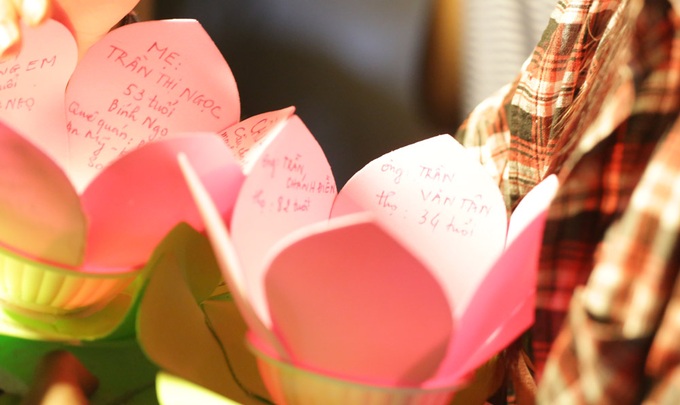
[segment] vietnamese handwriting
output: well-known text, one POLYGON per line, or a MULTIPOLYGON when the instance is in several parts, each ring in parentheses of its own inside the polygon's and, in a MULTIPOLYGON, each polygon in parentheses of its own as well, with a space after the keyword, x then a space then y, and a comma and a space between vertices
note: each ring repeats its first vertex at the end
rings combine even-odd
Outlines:
POLYGON ((302 155, 297 154, 293 157, 286 155, 278 157, 268 154, 262 156, 260 163, 263 169, 268 169, 270 178, 275 178, 277 175, 277 166, 287 174, 285 185, 287 189, 296 191, 320 194, 328 194, 337 192, 336 184, 331 176, 326 176, 325 180, 308 179, 305 166, 302 162, 302 155))
POLYGON ((16 77, 11 77, 2 83, 0 83, 0 91, 5 90, 9 90, 16 87, 18 83, 18 74, 14 76, 16 77))
MULTIPOLYGON (((109 129, 95 132, 89 130, 82 132, 68 120, 66 128, 67 132, 70 136, 82 137, 89 140, 94 143, 95 148, 88 157, 87 166, 101 171, 107 162, 99 162, 99 158, 103 151, 119 157, 124 155, 129 151, 128 147, 133 143, 134 139, 130 137, 124 132, 117 132, 118 128, 110 127, 109 129), (127 141, 126 145, 121 148, 118 146, 114 147, 109 144, 113 136, 127 141), (105 151, 105 147, 109 149, 105 151)), ((132 150, 139 147, 145 143, 142 139, 132 150)))
MULTIPOLYGON (((444 167, 442 165, 435 167, 420 165, 416 174, 419 178, 430 181, 444 183, 452 183, 455 178, 455 173, 451 172, 446 172, 444 167)), ((399 184, 405 174, 404 169, 395 164, 391 158, 389 161, 381 164, 380 169, 381 172, 392 176, 392 180, 395 184, 399 184)))
POLYGON ((435 192, 430 190, 426 191, 422 188, 420 191, 422 201, 438 205, 447 206, 453 206, 458 196, 452 195, 444 194, 442 190, 435 192))
POLYGON ((4 100, 0 99, 0 110, 24 111, 26 110, 31 111, 35 105, 36 101, 33 97, 14 97, 4 100))
POLYGON ((432 191, 426 191, 422 189, 420 191, 422 201, 429 204, 441 206, 455 207, 457 200, 459 203, 459 209, 464 210, 469 213, 482 215, 484 216, 488 216, 490 212, 490 207, 482 203, 482 196, 478 194, 471 198, 445 194, 442 190, 436 192, 432 191))
MULTIPOLYGON (((103 129, 114 133, 119 138, 126 139, 128 134, 124 129, 127 128, 127 124, 123 124, 122 127, 115 127, 107 122, 104 118, 99 118, 99 111, 85 111, 77 101, 72 101, 68 107, 68 112, 75 117, 82 119, 92 124, 96 129, 96 134, 100 134, 103 129)), ((121 116, 134 123, 140 120, 138 114, 140 110, 138 105, 133 107, 130 102, 122 106, 116 98, 108 108, 108 112, 114 112, 117 116, 121 116)), ((158 119, 146 115, 141 124, 143 128, 150 131, 143 143, 154 140, 160 136, 162 137, 168 134, 168 128, 157 124, 158 119)))
POLYGON ((444 206, 452 207, 471 215, 488 217, 490 213, 490 207, 483 203, 483 197, 480 193, 471 197, 466 196, 464 197, 459 196, 442 194, 441 189, 437 192, 420 190, 420 193, 423 202, 429 205, 444 206))
POLYGON ((277 199, 276 211, 281 213, 298 212, 305 212, 309 211, 310 206, 311 202, 310 198, 305 198, 304 200, 300 201, 295 198, 291 198, 282 196, 279 196, 277 199))
POLYGON ((264 190, 263 189, 259 189, 253 196, 253 201, 256 205, 260 207, 261 210, 264 210, 266 206, 266 199, 263 194, 264 194, 264 190))
MULTIPOLYGON (((107 58, 117 65, 137 75, 146 80, 169 91, 178 89, 178 100, 162 102, 155 95, 150 98, 149 106, 164 115, 170 116, 175 109, 171 108, 180 100, 185 101, 199 108, 201 112, 208 111, 215 119, 220 119, 222 115, 222 106, 214 99, 196 89, 187 86, 177 87, 182 80, 174 78, 164 69, 171 68, 178 70, 181 65, 181 56, 178 52, 172 51, 167 47, 161 46, 155 41, 146 51, 144 55, 132 56, 125 50, 115 45, 110 45, 110 51, 107 58), (154 68, 157 61, 161 61, 161 69, 154 68)), ((141 101, 144 97, 145 89, 134 83, 128 86, 124 94, 132 97, 137 101, 141 101)))
POLYGON ((244 126, 242 123, 234 129, 230 127, 220 132, 219 134, 223 139, 233 150, 237 151, 239 157, 243 158, 253 145, 257 144, 262 140, 264 136, 271 127, 280 120, 271 119, 264 117, 250 126, 244 126), (245 143, 245 147, 241 145, 245 143))
MULTIPOLYGON (((13 89, 18 86, 19 82, 20 73, 41 70, 46 68, 50 68, 55 66, 58 57, 55 55, 47 58, 35 59, 28 62, 23 65, 20 63, 7 63, 12 61, 0 62, 0 78, 2 78, 2 82, 0 82, 0 91, 13 89)), ((12 109, 11 107, 5 109, 12 109)))
POLYGON ((115 63, 127 70, 134 73, 139 74, 145 78, 147 78, 154 72, 154 68, 143 64, 144 61, 148 61, 148 57, 145 55, 141 57, 139 56, 127 58, 130 56, 125 50, 114 45, 110 45, 111 51, 107 57, 107 59, 111 59, 115 63))
POLYGON ((138 117, 137 115, 142 108, 138 105, 134 105, 131 103, 120 103, 118 99, 113 99, 107 110, 108 112, 112 112, 116 115, 121 117, 126 118, 133 122, 138 122, 138 117))
POLYGON ((127 127, 127 123, 120 128, 107 122, 104 118, 98 120, 96 134, 107 133, 115 137, 123 140, 127 139, 128 135, 125 130, 127 127))
MULTIPOLYGON (((417 219, 420 225, 429 224, 433 231, 438 229, 443 216, 451 216, 446 227, 448 231, 457 233, 463 236, 469 236, 473 234, 476 219, 488 217, 491 211, 491 207, 483 202, 483 196, 479 194, 472 196, 443 195, 441 190, 435 192, 421 189, 420 194, 422 204, 415 206, 425 212, 417 219)), ((401 211, 405 216, 407 209, 399 207, 397 192, 390 190, 381 190, 375 194, 375 203, 378 208, 385 210, 391 215, 401 211)))
MULTIPOLYGON (((150 109, 168 118, 172 116, 179 101, 179 100, 170 101, 162 100, 155 94, 147 98, 148 103, 145 105, 150 109)), ((145 89, 141 88, 133 83, 127 86, 123 93, 126 96, 130 96, 136 101, 143 101, 145 98, 145 89)), ((118 98, 113 101, 118 103, 118 98)))
POLYGON ((276 157, 269 154, 266 154, 262 157, 261 164, 264 168, 270 168, 271 170, 270 177, 276 177, 276 169, 280 162, 281 165, 281 169, 289 173, 304 174, 305 172, 305 167, 300 160, 302 156, 299 154, 297 154, 293 157, 286 155, 281 158, 276 157))
POLYGON ((420 170, 419 177, 420 177, 426 180, 431 180, 437 182, 446 183, 450 183, 454 181, 455 177, 455 173, 446 173, 441 165, 437 167, 431 167, 420 165, 420 170))
POLYGON ((169 66, 182 65, 179 62, 179 53, 173 51, 169 51, 168 47, 163 48, 158 45, 158 42, 154 42, 146 51, 147 54, 140 56, 132 56, 125 50, 114 45, 110 45, 110 52, 107 58, 127 70, 141 75, 147 79, 154 71, 154 68, 143 63, 149 60, 150 57, 160 61, 169 66), (150 54, 152 56, 146 56, 150 54))
POLYGON ((90 139, 96 144, 97 148, 93 152, 88 158, 88 166, 97 169, 102 169, 103 165, 100 163, 96 163, 96 162, 108 139, 108 137, 98 135, 89 130, 82 134, 78 129, 78 128, 73 125, 71 121, 68 121, 66 129, 69 135, 77 136, 81 136, 86 139, 90 139))
POLYGON ((284 196, 284 195, 278 195, 269 200, 268 199, 263 189, 259 189, 254 193, 252 198, 254 203, 263 211, 269 208, 272 212, 284 214, 300 212, 306 212, 310 210, 312 199, 308 197, 302 198, 284 196))
POLYGON ((301 156, 300 154, 296 154, 294 158, 288 156, 284 156, 283 166, 284 170, 287 170, 288 172, 300 174, 304 174, 305 168, 303 164, 299 160, 301 156))
POLYGON ((398 206, 392 201, 394 201, 393 197, 397 194, 393 191, 386 191, 384 190, 376 195, 377 199, 377 203, 379 207, 387 209, 393 212, 397 210, 398 206))
POLYGON ((45 57, 40 59, 36 59, 26 62, 24 66, 19 63, 15 59, 3 62, 0 62, 0 76, 4 76, 8 74, 12 75, 16 73, 24 72, 28 72, 47 68, 51 68, 55 66, 57 61, 57 57, 58 56, 54 55, 50 57, 45 57), (10 62, 15 62, 15 63, 10 64, 10 62))
POLYGON ((187 87, 180 93, 180 99, 184 98, 192 104, 196 106, 201 109, 201 112, 208 110, 213 117, 220 119, 222 107, 217 104, 215 100, 207 97, 203 94, 198 92, 198 90, 194 90, 187 87))
POLYGON ((305 174, 300 178, 288 177, 286 184, 286 188, 292 190, 320 194, 327 194, 336 193, 336 186, 333 180, 328 175, 324 181, 307 180, 305 174))
POLYGON ((276 177, 276 158, 267 154, 263 156, 261 163, 264 168, 269 168, 271 169, 270 176, 272 178, 276 177))
POLYGON ((146 96, 147 90, 144 88, 134 83, 130 83, 123 92, 123 95, 130 97, 137 102, 148 101, 147 107, 169 118, 174 112, 179 101, 186 101, 198 108, 203 112, 207 111, 216 119, 221 119, 222 106, 218 104, 215 100, 196 90, 186 87, 181 92, 178 99, 172 100, 161 100, 158 95, 146 96))
POLYGON ((381 172, 393 174, 394 176, 393 180, 395 184, 399 184, 401 180, 401 178, 403 174, 403 169, 396 166, 392 164, 392 160, 389 161, 391 162, 383 163, 381 167, 381 172))
POLYGON ((462 218, 456 215, 452 215, 451 213, 433 212, 424 208, 418 220, 418 224, 421 225, 430 226, 433 232, 442 229, 449 233, 457 234, 464 237, 473 236, 475 228, 474 218, 471 216, 462 216, 462 218))
MULTIPOLYGON (((86 108, 81 100, 71 102, 67 107, 70 122, 68 131, 70 135, 92 140, 93 151, 90 157, 90 166, 95 167, 102 166, 98 163, 121 155, 131 148, 133 149, 166 136, 170 133, 171 121, 176 119, 183 108, 196 110, 219 120, 223 114, 223 106, 203 90, 182 83, 181 75, 182 55, 158 42, 153 42, 146 49, 136 53, 119 45, 111 44, 105 51, 105 59, 117 68, 130 73, 134 78, 126 83, 121 83, 118 94, 103 100, 95 107, 86 108)), ((31 68, 46 67, 57 59, 45 58, 27 66, 31 68)), ((25 108, 31 108, 32 104, 27 101, 23 102, 25 108)), ((0 91, 2 88, 2 76, 0 75, 0 91)), ((7 82, 6 86, 13 86, 16 84, 7 82)), ((15 108, 16 103, 9 106, 15 108)))

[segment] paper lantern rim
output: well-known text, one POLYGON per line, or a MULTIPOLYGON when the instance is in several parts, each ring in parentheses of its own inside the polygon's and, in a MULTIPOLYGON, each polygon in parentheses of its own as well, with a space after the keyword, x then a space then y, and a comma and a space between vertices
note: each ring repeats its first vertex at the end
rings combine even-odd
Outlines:
POLYGON ((82 272, 65 270, 60 267, 34 261, 6 250, 0 249, 0 301, 3 307, 17 313, 23 313, 32 318, 36 317, 69 316, 73 314, 83 317, 104 307, 129 286, 142 271, 107 274, 82 272))
POLYGON ((37 256, 29 254, 0 241, 0 256, 10 256, 13 260, 39 267, 49 271, 53 271, 59 273, 67 273, 72 275, 76 273, 88 278, 103 278, 107 279, 122 278, 127 278, 133 274, 138 273, 146 266, 146 263, 133 266, 113 266, 79 265, 71 265, 43 259, 37 256))
POLYGON ((353 390, 359 390, 368 393, 382 394, 394 396, 411 396, 421 394, 440 394, 452 393, 465 387, 467 382, 466 380, 461 384, 426 387, 401 385, 376 385, 370 384, 360 381, 356 381, 325 374, 310 370, 274 357, 265 350, 260 349, 252 340, 252 336, 247 336, 245 340, 246 347, 255 357, 259 365, 264 365, 280 374, 285 373, 289 374, 294 373, 319 382, 343 386, 353 390))

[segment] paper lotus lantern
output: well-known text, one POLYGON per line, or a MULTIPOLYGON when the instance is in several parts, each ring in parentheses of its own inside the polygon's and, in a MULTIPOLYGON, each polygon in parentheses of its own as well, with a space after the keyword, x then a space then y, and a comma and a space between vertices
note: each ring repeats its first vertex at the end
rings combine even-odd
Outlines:
POLYGON ((443 404, 448 404, 454 396, 455 387, 448 386, 435 388, 399 387, 379 386, 336 378, 331 376, 311 371, 280 360, 261 351, 251 345, 250 349, 255 354, 260 372, 272 396, 274 403, 281 404, 317 404, 338 405, 354 403, 359 404, 408 404, 412 405, 443 404))
POLYGON ((239 187, 244 175, 231 150, 216 133, 238 122, 240 113, 238 93, 232 73, 206 32, 192 19, 136 23, 115 29, 90 48, 78 64, 75 40, 64 26, 52 20, 37 28, 26 28, 22 52, 15 58, 0 62, 0 243, 0 300, 11 307, 49 313, 61 314, 105 305, 136 277, 162 238, 181 221, 200 228, 202 223, 176 162, 178 152, 194 158, 202 180, 207 184, 223 214, 228 215, 235 200, 231 190, 239 187))
POLYGON ((193 159, 182 157, 181 164, 201 211, 223 273, 250 329, 249 345, 272 361, 262 360, 271 393, 292 390, 284 403, 314 403, 319 393, 314 384, 276 385, 275 373, 292 374, 286 368, 352 384, 393 389, 455 390, 464 384, 474 370, 497 354, 532 323, 538 255, 546 210, 556 189, 555 177, 549 177, 526 196, 513 213, 509 228, 506 208, 496 185, 455 140, 446 134, 409 145, 378 158, 352 177, 338 195, 322 195, 314 178, 330 173, 308 147, 298 150, 295 142, 277 143, 273 135, 271 152, 264 145, 246 177, 229 223, 225 224, 192 169, 193 159), (292 180, 278 156, 298 156, 296 178, 311 179, 305 188, 292 180), (305 215, 305 209, 281 210, 282 196, 285 207, 328 207, 332 198, 332 207, 322 214, 305 215))

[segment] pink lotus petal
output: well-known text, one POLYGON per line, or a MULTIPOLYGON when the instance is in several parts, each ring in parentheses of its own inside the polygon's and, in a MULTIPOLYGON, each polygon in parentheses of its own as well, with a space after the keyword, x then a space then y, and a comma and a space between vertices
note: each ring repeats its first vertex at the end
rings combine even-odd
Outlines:
POLYGON ((64 91, 77 61, 77 52, 75 40, 67 28, 55 21, 50 20, 37 27, 23 27, 23 43, 20 53, 15 57, 0 61, 0 119, 21 133, 65 169, 68 163, 68 144, 66 134, 66 123, 64 115, 64 91))
POLYGON ((0 190, 4 190, 0 195, 0 243, 11 249, 41 260, 74 266, 81 263, 86 237, 86 220, 78 196, 64 173, 49 157, 12 129, 0 122, 0 190))
POLYGON ((110 165, 91 183, 82 196, 83 204, 90 220, 90 227, 85 261, 88 265, 109 266, 135 266, 145 262, 157 244, 177 223, 184 221, 198 229, 203 229, 203 224, 177 162, 177 155, 183 152, 190 160, 224 216, 229 216, 243 179, 240 166, 220 137, 215 134, 195 134, 187 136, 149 144, 132 152, 110 165))
POLYGON ((81 263, 84 250, 86 225, 78 197, 59 165, 64 166, 68 161, 68 148, 64 115, 64 92, 69 78, 76 64, 77 52, 75 41, 69 31, 62 25, 54 21, 47 21, 39 27, 23 27, 24 39, 20 55, 0 61, 0 118, 4 124, 0 124, 2 133, 0 156, 3 168, 0 178, 0 186, 4 191, 0 197, 0 240, 5 247, 22 255, 49 262, 57 262, 63 265, 76 266, 81 263), (14 130, 21 132, 21 137, 14 130))
POLYGON ((240 115, 239 95, 234 78, 224 58, 200 24, 193 20, 168 20, 137 23, 115 29, 89 49, 76 68, 66 92, 68 131, 72 163, 70 170, 76 189, 83 190, 102 168, 120 156, 144 144, 160 140, 173 133, 194 132, 218 132, 238 122, 240 115))
POLYGON ((272 252, 273 258, 266 276, 266 291, 274 330, 288 349, 294 364, 316 371, 354 381, 383 385, 417 385, 434 373, 445 354, 453 329, 452 309, 439 283, 423 264, 368 217, 360 215, 336 218, 330 224, 310 227, 305 234, 298 232, 296 241, 272 252))
POLYGON ((308 224, 327 220, 336 194, 336 187, 331 168, 319 144, 299 117, 295 115, 282 123, 280 129, 268 135, 261 146, 252 150, 247 158, 246 177, 239 194, 229 228, 243 268, 245 281, 252 305, 266 326, 270 324, 265 297, 262 289, 265 269, 264 260, 268 251, 283 238, 292 232, 308 224))
POLYGON ((461 328, 449 345, 449 352, 438 373, 439 381, 437 385, 452 383, 485 362, 508 345, 533 323, 534 315, 534 302, 540 247, 549 205, 555 194, 558 184, 555 176, 550 176, 531 190, 520 203, 512 214, 507 247, 503 254, 493 266, 475 292, 468 308, 460 319, 461 328))
POLYGON ((386 154, 369 163, 352 177, 340 191, 333 207, 332 217, 359 209, 373 212, 378 220, 405 246, 435 273, 451 302, 456 304, 456 319, 461 316, 485 275, 504 249, 507 224, 507 215, 505 205, 497 186, 483 169, 455 139, 448 135, 440 135, 401 148, 386 154))
POLYGON ((249 166, 250 161, 258 158, 258 146, 265 142, 269 134, 278 130, 278 127, 285 125, 286 121, 292 117, 295 111, 295 107, 288 107, 283 109, 274 111, 270 111, 250 117, 222 131, 220 135, 233 151, 238 160, 240 160, 243 166, 249 166))
POLYGON ((206 229, 208 235, 224 278, 234 298, 238 308, 250 330, 253 340, 263 347, 276 353, 277 357, 287 359, 287 355, 277 338, 262 322, 251 306, 244 282, 244 273, 223 219, 216 206, 195 170, 193 168, 186 155, 180 154, 178 158, 178 162, 191 192, 205 223, 206 229))

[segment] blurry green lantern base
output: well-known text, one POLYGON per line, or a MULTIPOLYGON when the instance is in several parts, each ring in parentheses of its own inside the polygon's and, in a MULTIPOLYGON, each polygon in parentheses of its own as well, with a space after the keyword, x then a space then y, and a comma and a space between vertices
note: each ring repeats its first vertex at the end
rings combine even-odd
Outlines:
POLYGON ((29 259, 0 247, 0 302, 18 312, 25 310, 36 314, 61 315, 82 312, 96 312, 118 296, 123 291, 139 276, 140 269, 132 269, 118 270, 111 272, 85 272, 74 269, 65 268, 29 259))
POLYGON ((85 343, 76 346, 65 343, 33 341, 1 336, 0 341, 0 364, 7 378, 2 380, 0 372, 0 386, 8 391, 0 396, 0 405, 19 404, 28 387, 32 382, 36 367, 44 355, 54 350, 69 350, 99 379, 99 387, 91 399, 93 404, 113 404, 146 405, 156 403, 156 397, 154 383, 158 368, 146 358, 139 348, 134 339, 85 343))
MULTIPOLYGON (((167 254, 160 257, 142 297, 136 320, 138 341, 146 355, 167 374, 174 377, 173 381, 187 381, 186 386, 174 387, 181 392, 196 386, 242 404, 260 404, 268 402, 268 395, 259 375, 254 357, 244 345, 246 327, 227 289, 223 284, 220 271, 207 238, 187 226, 180 226, 175 231, 181 243, 165 250, 167 254)), ((166 384, 159 384, 159 389, 168 388, 172 390, 174 385, 165 380, 166 384)), ((159 399, 172 397, 159 392, 159 399)))
POLYGON ((157 259, 150 260, 145 268, 128 273, 90 274, 33 261, 3 249, 0 253, 1 272, 3 279, 0 295, 0 388, 0 404, 18 404, 32 383, 37 366, 47 353, 57 350, 66 350, 74 354, 101 382, 92 399, 94 404, 100 403, 155 404, 154 381, 158 368, 145 357, 135 338, 134 321, 140 292, 157 259))

